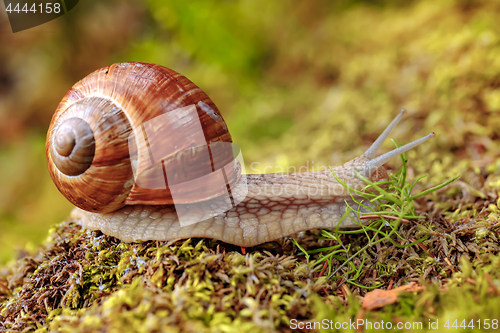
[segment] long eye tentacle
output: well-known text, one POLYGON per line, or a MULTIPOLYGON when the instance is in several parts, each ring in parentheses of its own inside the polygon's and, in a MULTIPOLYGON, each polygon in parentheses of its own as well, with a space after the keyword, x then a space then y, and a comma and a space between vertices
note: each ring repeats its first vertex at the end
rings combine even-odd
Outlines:
POLYGON ((392 130, 394 129, 401 119, 407 112, 404 108, 401 111, 380 135, 375 141, 366 151, 363 155, 364 156, 370 159, 374 158, 376 153, 383 143, 387 138, 392 130))
MULTIPOLYGON (((369 176, 375 169, 381 166, 388 161, 393 158, 403 153, 436 136, 434 132, 431 133, 421 138, 400 147, 372 159, 366 163, 364 167, 364 171, 365 175, 369 176)), ((393 124, 391 123, 390 127, 393 124)))

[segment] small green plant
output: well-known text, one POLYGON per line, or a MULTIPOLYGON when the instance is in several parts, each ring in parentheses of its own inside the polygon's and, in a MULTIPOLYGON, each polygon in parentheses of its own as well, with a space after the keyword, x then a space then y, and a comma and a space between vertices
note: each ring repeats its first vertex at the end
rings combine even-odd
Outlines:
MULTIPOLYGON (((358 284, 357 280, 364 273, 365 251, 381 243, 390 243, 396 247, 403 248, 418 244, 423 248, 422 241, 426 240, 428 236, 415 240, 407 240, 398 231, 401 223, 413 223, 409 220, 424 218, 415 214, 414 200, 434 191, 438 190, 458 179, 460 175, 453 178, 443 183, 413 195, 412 192, 416 184, 428 175, 419 176, 414 182, 407 181, 407 166, 408 160, 407 153, 401 154, 402 165, 397 173, 389 175, 389 181, 373 182, 355 171, 358 177, 367 184, 360 192, 350 187, 335 174, 331 168, 332 174, 339 183, 347 189, 353 200, 358 206, 366 208, 369 212, 363 212, 348 205, 346 210, 338 224, 337 229, 332 231, 322 230, 320 240, 329 241, 330 246, 307 251, 302 248, 295 239, 293 242, 306 257, 307 261, 315 259, 312 263, 314 272, 319 272, 319 275, 327 275, 328 279, 339 280, 338 287, 346 282, 359 287, 369 289, 377 288, 383 285, 379 283, 370 286, 358 284), (340 230, 339 225, 352 211, 356 212, 360 228, 356 230, 340 230), (354 247, 344 242, 343 235, 364 234, 367 240, 365 245, 354 247), (364 224, 362 220, 371 220, 369 224, 364 224)), ((393 141, 397 148, 399 146, 393 141)))

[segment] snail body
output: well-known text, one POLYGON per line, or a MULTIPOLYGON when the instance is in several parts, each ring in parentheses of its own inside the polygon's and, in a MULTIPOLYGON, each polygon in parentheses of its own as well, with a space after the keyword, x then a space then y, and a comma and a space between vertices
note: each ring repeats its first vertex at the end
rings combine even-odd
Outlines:
MULTIPOLYGON (((229 131, 217 107, 203 91, 185 77, 165 67, 143 63, 122 63, 97 70, 73 86, 64 97, 54 115, 47 137, 46 153, 50 174, 61 193, 76 206, 71 214, 72 218, 79 219, 84 227, 97 230, 126 242, 141 240, 169 240, 196 237, 208 237, 241 246, 251 246, 280 238, 301 231, 318 228, 335 229, 349 205, 362 210, 343 186, 336 181, 330 170, 308 172, 255 175, 246 175, 241 172, 242 165, 234 158, 229 131), (182 223, 185 216, 190 216, 195 223, 182 223)), ((365 185, 355 174, 354 169, 373 181, 386 179, 385 162, 434 136, 429 135, 375 158, 376 152, 403 115, 402 111, 366 152, 341 166, 333 168, 334 173, 352 188, 360 188, 365 185)), ((360 226, 353 214, 341 221, 341 228, 360 226)))

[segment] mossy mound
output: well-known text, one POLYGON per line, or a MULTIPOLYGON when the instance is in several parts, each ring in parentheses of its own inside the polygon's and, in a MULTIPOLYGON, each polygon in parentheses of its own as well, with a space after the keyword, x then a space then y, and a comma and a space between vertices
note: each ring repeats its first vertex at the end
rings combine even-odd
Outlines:
MULTIPOLYGON (((338 280, 327 281, 328 270, 318 273, 313 261, 307 262, 288 239, 248 249, 249 253, 242 254, 239 248, 212 240, 182 240, 174 242, 147 242, 129 245, 95 231, 84 230, 76 221, 66 221, 53 228, 45 245, 34 255, 27 254, 0 273, 0 331, 46 330, 71 332, 118 331, 152 332, 156 331, 223 332, 247 332, 290 331, 294 321, 309 323, 322 320, 347 321, 359 318, 400 322, 419 320, 427 325, 433 320, 443 318, 454 309, 453 315, 473 319, 495 314, 500 304, 499 294, 500 264, 498 231, 500 225, 497 205, 483 199, 470 206, 469 216, 452 224, 438 212, 426 214, 436 222, 424 224, 413 223, 400 225, 399 234, 408 239, 430 236, 422 245, 400 248, 385 244, 371 248, 363 254, 363 262, 356 257, 352 263, 362 271, 355 284, 347 285, 338 280), (371 286, 385 284, 384 288, 402 285, 410 281, 417 281, 426 287, 424 292, 400 297, 401 304, 386 307, 380 311, 363 311, 360 302, 368 290, 356 285, 371 286), (467 304, 476 307, 466 312, 467 304), (460 305, 452 300, 462 297, 460 305)), ((297 236, 301 246, 313 249, 324 245, 315 232, 308 232, 297 236)), ((349 243, 354 249, 362 246, 366 236, 345 235, 344 243, 349 243)), ((436 205, 423 202, 421 206, 432 212, 436 205)), ((342 275, 348 278, 353 272, 347 266, 342 275)))
POLYGON ((255 252, 245 255, 235 251, 228 251, 220 246, 206 247, 216 242, 208 240, 186 240, 168 244, 161 242, 146 242, 139 244, 127 244, 97 232, 83 230, 76 222, 66 221, 53 230, 46 245, 38 255, 25 257, 7 273, 0 278, 1 321, 0 328, 17 330, 47 327, 51 329, 77 327, 87 331, 112 328, 139 331, 152 331, 176 326, 172 330, 204 331, 216 327, 220 330, 231 332, 236 324, 247 331, 288 325, 288 318, 311 318, 311 300, 308 296, 325 287, 325 279, 314 279, 307 265, 302 264, 296 257, 265 252, 255 252))

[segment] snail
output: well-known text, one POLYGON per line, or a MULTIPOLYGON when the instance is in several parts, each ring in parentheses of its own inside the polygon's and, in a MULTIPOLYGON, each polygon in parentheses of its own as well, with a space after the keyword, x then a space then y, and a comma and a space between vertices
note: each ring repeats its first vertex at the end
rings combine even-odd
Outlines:
MULTIPOLYGON (((330 170, 290 173, 264 174, 244 174, 242 163, 236 158, 230 133, 217 107, 203 91, 181 74, 159 65, 135 62, 115 64, 95 71, 74 85, 62 99, 52 119, 47 136, 46 153, 49 172, 58 189, 75 207, 71 214, 72 218, 80 220, 85 228, 97 230, 126 242, 153 240, 170 240, 195 237, 213 238, 244 247, 252 246, 311 229, 335 229, 339 223, 341 228, 360 227, 353 213, 340 221, 348 206, 366 209, 355 202, 345 188, 335 180, 330 170)), ((433 137, 434 133, 377 157, 376 152, 405 113, 403 110, 390 124, 365 153, 332 170, 341 179, 354 189, 365 186, 354 170, 375 182, 388 178, 383 163, 433 137)))

